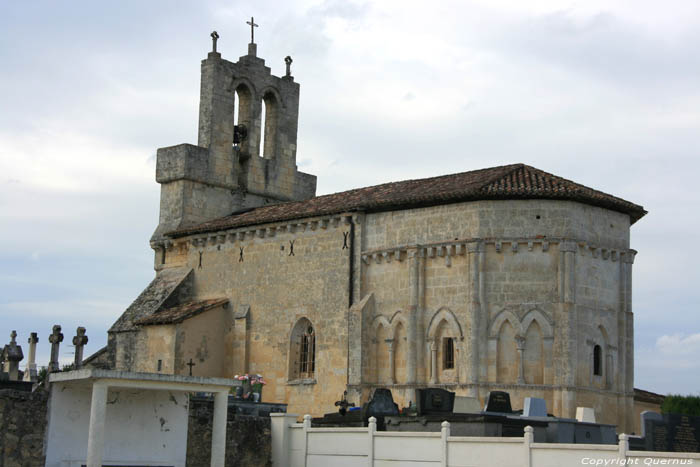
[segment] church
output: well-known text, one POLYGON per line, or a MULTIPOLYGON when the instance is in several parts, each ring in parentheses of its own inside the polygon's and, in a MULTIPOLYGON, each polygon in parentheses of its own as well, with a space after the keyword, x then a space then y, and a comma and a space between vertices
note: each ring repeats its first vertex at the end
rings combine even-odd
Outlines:
POLYGON ((117 370, 231 378, 244 373, 262 374, 267 382, 262 395, 264 401, 288 403, 289 413, 320 415, 331 410, 347 389, 349 402, 364 403, 376 387, 389 388, 400 407, 416 401, 415 388, 438 387, 484 400, 490 390, 507 390, 517 408, 527 396, 545 398, 550 414, 574 418, 577 405, 594 408, 599 422, 617 424, 620 432, 632 432, 634 425, 632 267, 636 251, 630 248, 630 227, 647 213, 641 206, 521 163, 423 179, 399 181, 316 197, 316 177, 296 170, 300 87, 291 74, 292 58, 286 57, 286 76, 273 76, 251 40, 247 53, 235 62, 224 60, 216 49, 217 33, 212 33, 213 51, 202 61, 198 142, 157 149, 156 181, 161 185, 160 218, 150 243, 155 253, 155 278, 109 329, 108 344, 92 361, 117 370))

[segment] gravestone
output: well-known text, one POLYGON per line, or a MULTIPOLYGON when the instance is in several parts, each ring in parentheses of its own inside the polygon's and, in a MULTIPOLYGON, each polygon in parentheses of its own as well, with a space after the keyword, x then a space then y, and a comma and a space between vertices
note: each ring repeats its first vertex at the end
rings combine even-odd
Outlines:
POLYGON ((455 393, 439 388, 416 389, 417 397, 417 415, 429 414, 448 413, 453 413, 455 393))
MULTIPOLYGON (((391 391, 385 388, 376 388, 371 400, 363 406, 361 413, 361 418, 366 426, 369 418, 374 416, 377 420, 377 428, 380 432, 385 430, 385 416, 391 416, 398 415, 399 413, 398 405, 393 401, 393 397, 391 391)), ((351 413, 345 416, 346 419, 351 413)))
POLYGON ((596 423, 595 410, 589 407, 577 407, 576 412, 576 419, 580 422, 592 423, 596 423))
POLYGON ((644 437, 648 434, 646 430, 647 426, 646 425, 646 421, 648 420, 652 421, 663 422, 663 415, 659 413, 650 411, 644 411, 640 414, 641 422, 641 436, 644 437))
POLYGON ((367 403, 365 411, 368 418, 373 416, 375 417, 389 415, 399 415, 398 405, 394 403, 392 394, 390 390, 385 388, 377 388, 374 393, 372 399, 367 403))
POLYGON ((36 332, 32 332, 28 339, 29 349, 28 356, 28 360, 27 364, 25 368, 24 381, 31 382, 36 382, 38 378, 36 360, 36 346, 38 342, 38 336, 36 332))
POLYGON ((10 335, 11 339, 10 343, 4 346, 0 359, 3 361, 3 366, 2 371, 8 374, 8 379, 11 381, 20 381, 19 368, 19 363, 24 357, 21 346, 17 345, 16 340, 17 333, 13 330, 10 335))
POLYGON ((478 398, 473 397, 455 396, 454 401, 453 409, 453 413, 458 414, 473 414, 481 412, 481 407, 478 398))
POLYGON ((512 408, 509 393, 502 391, 491 391, 488 395, 486 404, 484 410, 486 412, 508 413, 512 413, 512 408))
POLYGON ((700 417, 677 414, 663 414, 661 421, 657 417, 648 415, 644 419, 645 449, 651 451, 680 452, 700 452, 700 417))
POLYGON ((546 402, 545 400, 540 398, 526 397, 524 400, 524 405, 523 412, 522 416, 527 417, 547 417, 546 402))

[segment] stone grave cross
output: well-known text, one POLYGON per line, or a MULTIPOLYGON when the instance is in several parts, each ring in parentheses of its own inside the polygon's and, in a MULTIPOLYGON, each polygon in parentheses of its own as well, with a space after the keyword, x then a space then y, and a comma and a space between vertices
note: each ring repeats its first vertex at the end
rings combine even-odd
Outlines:
POLYGON ((251 43, 254 43, 254 27, 256 27, 260 26, 255 23, 254 24, 254 19, 255 18, 251 17, 251 20, 245 23, 251 26, 251 43))
POLYGON ((19 381, 19 362, 24 358, 24 354, 22 352, 22 348, 17 343, 17 331, 13 330, 10 334, 10 344, 5 346, 5 347, 2 351, 3 369, 9 376, 11 381, 19 381))
POLYGON ((51 350, 49 366, 48 371, 53 372, 59 371, 59 365, 58 361, 59 355, 59 350, 60 344, 63 340, 64 336, 61 332, 61 325, 54 325, 52 329, 52 333, 48 339, 51 344, 51 350))
POLYGON ((88 338, 85 334, 86 330, 84 327, 78 327, 76 331, 76 336, 73 337, 72 342, 75 347, 74 364, 74 369, 79 369, 82 367, 83 353, 83 348, 88 342, 88 338))
POLYGON ((3 369, 4 372, 8 373, 10 380, 15 381, 19 380, 19 362, 24 358, 21 346, 17 346, 16 340, 17 334, 15 330, 13 330, 10 335, 11 339, 10 344, 5 346, 2 352, 2 359, 4 360, 3 369))
POLYGON ((36 351, 36 346, 38 342, 38 336, 36 332, 32 332, 28 340, 29 347, 28 360, 27 364, 25 368, 24 381, 33 382, 37 381, 36 351))

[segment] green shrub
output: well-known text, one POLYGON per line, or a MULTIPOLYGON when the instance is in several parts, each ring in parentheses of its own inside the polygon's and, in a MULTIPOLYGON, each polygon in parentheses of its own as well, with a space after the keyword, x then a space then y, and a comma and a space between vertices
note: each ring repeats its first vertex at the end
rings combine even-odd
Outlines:
POLYGON ((700 396, 694 396, 690 395, 686 396, 678 395, 667 395, 664 400, 661 406, 662 413, 670 413, 679 414, 700 416, 700 396))

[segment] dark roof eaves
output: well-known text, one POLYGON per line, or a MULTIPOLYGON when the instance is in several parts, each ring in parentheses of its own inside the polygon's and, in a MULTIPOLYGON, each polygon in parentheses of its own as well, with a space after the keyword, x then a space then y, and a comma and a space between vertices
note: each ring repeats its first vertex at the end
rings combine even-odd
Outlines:
POLYGON ((630 215, 630 224, 633 224, 648 213, 642 207, 628 202, 632 206, 622 206, 618 203, 604 200, 595 200, 587 199, 579 193, 541 193, 518 194, 508 193, 490 193, 488 194, 476 194, 457 196, 447 196, 442 198, 418 199, 409 200, 404 202, 380 203, 354 206, 340 210, 320 210, 316 212, 297 215, 284 216, 245 223, 189 229, 165 233, 172 238, 179 238, 188 236, 234 229, 309 218, 326 216, 352 212, 358 212, 373 213, 409 209, 421 208, 465 202, 486 200, 533 199, 567 200, 600 207, 624 214, 630 215))

